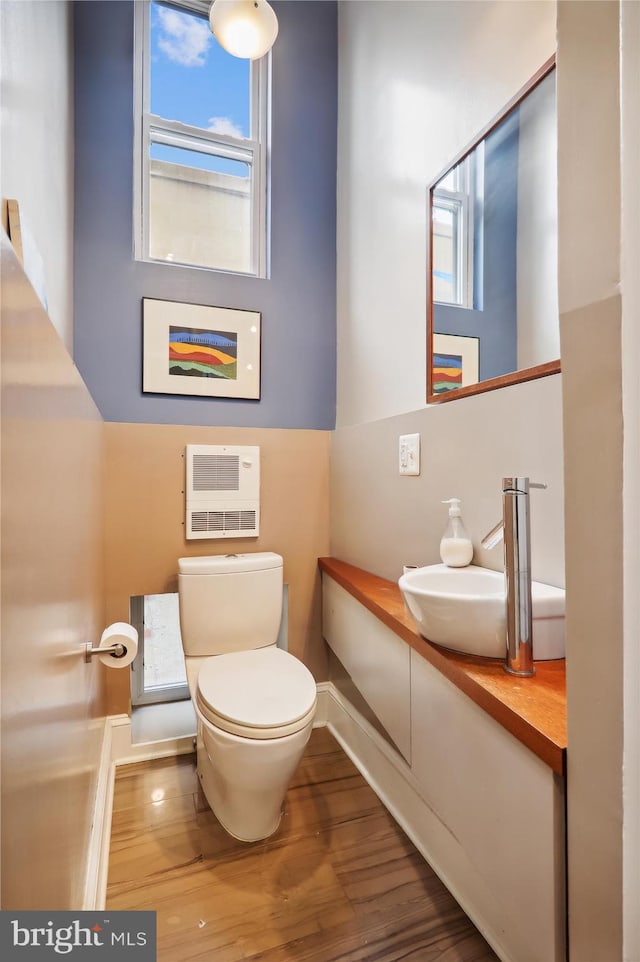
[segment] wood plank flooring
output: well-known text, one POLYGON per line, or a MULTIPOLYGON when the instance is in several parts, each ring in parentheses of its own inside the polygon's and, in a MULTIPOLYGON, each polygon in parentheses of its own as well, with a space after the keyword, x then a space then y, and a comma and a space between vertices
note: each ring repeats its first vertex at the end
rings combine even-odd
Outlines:
POLYGON ((199 790, 193 755, 120 767, 116 777, 107 896, 107 909, 144 909, 157 911, 158 962, 393 962, 489 962, 498 958, 389 814, 326 728, 314 729, 307 750, 289 789, 281 826, 273 838, 252 845, 235 841, 220 827, 199 790))

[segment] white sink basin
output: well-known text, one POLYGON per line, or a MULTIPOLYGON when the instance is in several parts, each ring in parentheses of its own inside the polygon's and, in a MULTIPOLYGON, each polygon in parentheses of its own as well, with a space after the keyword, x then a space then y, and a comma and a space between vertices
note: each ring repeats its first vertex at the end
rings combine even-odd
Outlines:
MULTIPOLYGON (((415 569, 399 578, 399 585, 419 632, 429 641, 458 652, 495 658, 504 658, 506 650, 505 603, 505 583, 503 573, 472 565, 462 568, 451 568, 441 564, 415 569)), ((565 653, 565 590, 537 582, 532 582, 533 634, 533 650, 534 660, 563 658, 565 653)))

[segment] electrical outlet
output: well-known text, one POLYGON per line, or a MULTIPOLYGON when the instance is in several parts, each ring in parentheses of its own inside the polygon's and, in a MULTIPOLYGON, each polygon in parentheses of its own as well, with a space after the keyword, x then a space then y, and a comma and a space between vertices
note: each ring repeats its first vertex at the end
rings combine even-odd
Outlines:
POLYGON ((402 475, 410 475, 415 476, 420 474, 420 434, 412 434, 410 435, 404 435, 399 437, 399 473, 402 475))

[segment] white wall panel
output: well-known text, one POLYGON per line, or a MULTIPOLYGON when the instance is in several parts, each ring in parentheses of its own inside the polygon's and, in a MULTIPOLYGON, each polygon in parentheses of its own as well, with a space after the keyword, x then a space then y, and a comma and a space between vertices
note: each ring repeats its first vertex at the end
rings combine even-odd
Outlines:
POLYGON ((404 757, 409 761, 411 756, 410 707, 410 650, 407 645, 330 578, 325 575, 323 579, 323 634, 328 643, 350 675, 356 686, 387 731, 404 757))
POLYGON ((475 548, 475 563, 498 570, 503 566, 502 546, 491 551, 481 548, 480 540, 502 515, 501 477, 520 474, 548 484, 547 490, 531 493, 531 559, 533 578, 548 584, 564 587, 563 474, 561 376, 557 375, 516 386, 378 421, 337 430, 332 437, 331 466, 331 555, 392 580, 399 578, 404 563, 430 564, 439 562, 439 543, 447 521, 447 508, 440 500, 454 496, 462 499, 463 518, 475 548), (417 477, 398 475, 398 436, 415 432, 421 435, 422 473, 417 477))
POLYGON ((73 352, 73 186, 74 167, 72 5, 66 0, 4 0, 0 5, 0 80, 2 95, 0 189, 2 197, 18 199, 22 216, 44 262, 49 315, 69 352, 73 352))
MULTIPOLYGON (((358 0, 339 4, 338 232, 338 425, 356 424, 423 407, 425 395, 427 185, 489 121, 555 50, 555 2, 531 2, 402 2, 358 0)), ((463 418, 468 400, 456 412, 463 418)))

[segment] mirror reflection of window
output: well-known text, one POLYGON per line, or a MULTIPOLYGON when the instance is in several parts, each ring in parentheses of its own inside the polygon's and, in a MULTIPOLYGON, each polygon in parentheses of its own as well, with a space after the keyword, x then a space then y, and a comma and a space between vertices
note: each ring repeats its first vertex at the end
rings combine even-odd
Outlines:
POLYGON ((433 286, 434 300, 443 303, 458 303, 457 294, 459 271, 459 266, 456 254, 457 248, 458 219, 457 212, 444 204, 439 196, 433 207, 433 286))
POLYGON ((477 158, 475 151, 455 167, 439 182, 433 194, 432 218, 433 268, 433 299, 439 303, 453 305, 468 309, 473 307, 474 297, 475 254, 474 250, 475 224, 478 214, 478 205, 481 200, 478 195, 477 158))

